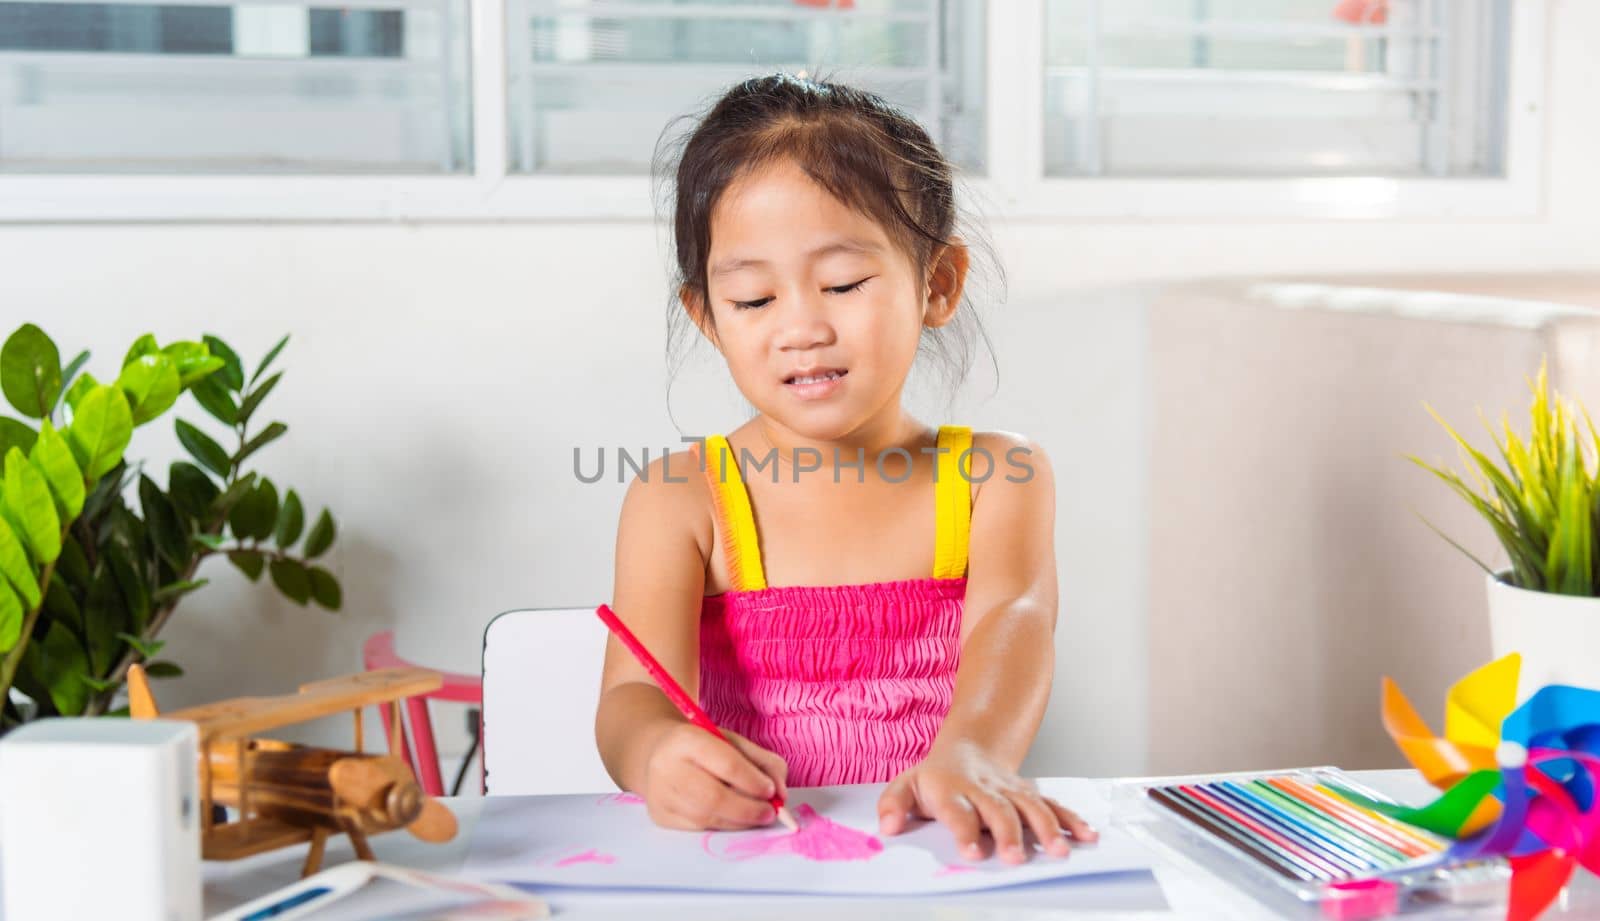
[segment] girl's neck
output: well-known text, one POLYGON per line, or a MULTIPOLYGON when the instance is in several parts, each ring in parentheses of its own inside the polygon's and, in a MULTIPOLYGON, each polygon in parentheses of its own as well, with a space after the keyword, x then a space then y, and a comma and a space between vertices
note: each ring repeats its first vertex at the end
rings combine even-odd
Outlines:
POLYGON ((785 467, 792 466, 799 452, 808 449, 817 452, 815 460, 820 460, 823 470, 831 469, 837 457, 847 463, 854 463, 859 452, 870 466, 882 452, 897 447, 903 448, 915 456, 917 442, 924 437, 927 428, 897 406, 895 411, 880 419, 875 419, 838 439, 824 440, 810 439, 795 433, 766 415, 760 415, 753 421, 759 436, 766 447, 776 451, 779 463, 785 467))

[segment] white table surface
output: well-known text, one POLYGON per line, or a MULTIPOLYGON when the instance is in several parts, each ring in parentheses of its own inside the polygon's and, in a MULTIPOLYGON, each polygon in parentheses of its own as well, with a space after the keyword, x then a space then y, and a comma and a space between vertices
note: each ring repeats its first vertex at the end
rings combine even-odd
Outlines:
MULTIPOLYGON (((1278 917, 1217 879, 1173 865, 1158 863, 1153 874, 1128 874, 919 898, 860 897, 748 896, 662 892, 593 892, 555 889, 543 890, 554 917, 577 919, 649 918, 664 921, 711 921, 715 919, 786 918, 874 921, 935 917, 941 921, 1090 921, 1148 921, 1187 918, 1248 921, 1278 917)), ((237 862, 205 864, 205 906, 208 917, 297 880, 305 849, 299 846, 237 862)), ((378 860, 448 874, 461 868, 472 826, 484 801, 475 797, 445 800, 460 819, 462 833, 445 845, 427 845, 400 831, 377 837, 371 841, 378 860)), ((350 896, 313 917, 333 921, 426 917, 415 891, 387 883, 382 888, 350 896)), ((1438 794, 1412 771, 1352 772, 1365 783, 1399 800, 1421 803, 1438 794)), ((1581 870, 1567 901, 1555 915, 1564 918, 1600 918, 1600 885, 1581 870)), ((330 843, 325 866, 351 859, 348 843, 342 837, 330 843)), ((1452 913, 1449 917, 1503 918, 1503 908, 1473 914, 1452 913)))

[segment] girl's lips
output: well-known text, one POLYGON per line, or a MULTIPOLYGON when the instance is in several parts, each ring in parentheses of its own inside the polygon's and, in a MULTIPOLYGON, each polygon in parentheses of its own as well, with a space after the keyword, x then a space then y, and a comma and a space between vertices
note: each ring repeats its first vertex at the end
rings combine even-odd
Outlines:
POLYGON ((847 371, 838 371, 837 375, 807 383, 799 383, 795 381, 816 378, 817 374, 802 375, 786 380, 783 386, 799 399, 807 401, 824 399, 834 394, 841 387, 848 373, 847 371))

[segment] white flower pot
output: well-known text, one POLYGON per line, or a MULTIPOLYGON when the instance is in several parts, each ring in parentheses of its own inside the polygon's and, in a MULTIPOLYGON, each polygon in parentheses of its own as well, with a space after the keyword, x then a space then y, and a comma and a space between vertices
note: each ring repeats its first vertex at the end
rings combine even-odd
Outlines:
POLYGON ((1492 652, 1495 660, 1515 651, 1522 656, 1517 698, 1520 703, 1546 684, 1563 684, 1600 689, 1600 598, 1570 596, 1521 589, 1493 577, 1487 577, 1492 652))

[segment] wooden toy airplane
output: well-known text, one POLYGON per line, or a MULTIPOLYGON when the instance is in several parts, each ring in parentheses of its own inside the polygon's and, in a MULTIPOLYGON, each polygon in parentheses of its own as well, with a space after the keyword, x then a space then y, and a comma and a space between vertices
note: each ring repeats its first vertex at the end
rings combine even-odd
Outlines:
POLYGON ((235 860, 266 851, 310 842, 302 876, 318 872, 328 838, 337 832, 347 834, 359 859, 374 860, 366 836, 404 827, 421 840, 438 843, 452 839, 458 830, 453 813, 423 793, 408 765, 396 756, 363 753, 362 711, 367 705, 392 707, 390 752, 401 751, 400 700, 440 688, 443 680, 438 672, 417 668, 397 668, 371 671, 304 685, 295 695, 238 698, 162 714, 158 710, 144 670, 135 664, 127 673, 131 716, 137 719, 161 718, 194 722, 199 730, 202 858, 209 860, 235 860), (354 712, 355 751, 340 751, 251 737, 256 732, 345 712, 354 712), (213 820, 212 804, 233 807, 237 819, 220 823, 213 820))

